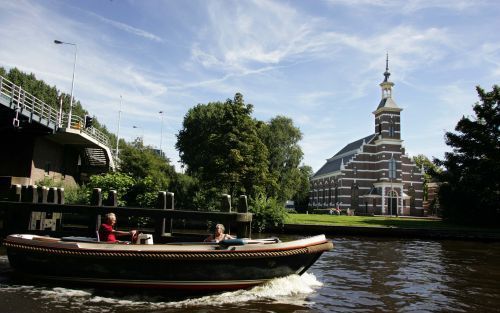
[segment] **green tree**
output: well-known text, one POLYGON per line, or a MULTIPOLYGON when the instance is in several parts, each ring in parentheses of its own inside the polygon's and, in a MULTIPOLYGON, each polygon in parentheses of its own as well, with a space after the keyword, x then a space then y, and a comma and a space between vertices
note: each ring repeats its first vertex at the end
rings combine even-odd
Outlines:
POLYGON ((446 144, 452 147, 452 152, 446 152, 444 160, 435 159, 436 165, 444 167, 443 172, 436 175, 442 183, 439 193, 439 199, 444 218, 463 224, 490 225, 500 225, 500 110, 499 106, 500 98, 500 86, 494 85, 492 92, 486 92, 478 86, 477 90, 480 100, 473 107, 475 117, 462 117, 455 127, 455 132, 447 132, 445 136, 446 144))
POLYGON ((187 174, 192 175, 199 180, 201 188, 208 190, 218 190, 218 193, 228 193, 234 197, 240 194, 254 195, 263 190, 267 179, 267 159, 268 155, 267 150, 257 134, 257 122, 250 117, 254 106, 244 103, 242 95, 237 93, 233 100, 198 105, 188 111, 183 122, 183 128, 178 132, 176 147, 179 151, 182 162, 187 165, 187 174))
POLYGON ((118 206, 124 206, 128 204, 126 201, 126 197, 129 192, 131 187, 135 185, 136 181, 134 178, 126 174, 118 172, 105 173, 107 174, 95 175, 91 176, 89 181, 85 188, 89 196, 93 188, 101 188, 102 190, 103 199, 106 199, 110 190, 116 190, 118 198, 118 206))
POLYGON ((313 170, 311 166, 304 165, 299 167, 300 177, 297 187, 297 189, 292 199, 293 199, 295 205, 295 209, 299 212, 303 212, 307 211, 309 201, 310 183, 310 179, 313 174, 313 170))
POLYGON ((204 199, 200 199, 200 192, 199 183, 197 179, 191 176, 181 173, 177 173, 174 177, 171 183, 169 190, 175 193, 175 207, 176 207, 188 210, 194 210, 203 207, 205 204, 203 200, 204 199))
POLYGON ((442 170, 428 158, 424 155, 420 154, 420 155, 415 156, 414 155, 413 160, 418 168, 423 168, 424 172, 423 193, 424 191, 424 200, 428 200, 428 184, 433 181, 433 173, 440 173, 442 170))
POLYGON ((277 116, 265 124, 261 124, 259 131, 260 136, 267 148, 269 157, 269 170, 270 178, 266 190, 268 197, 274 197, 283 204, 288 200, 296 193, 301 177, 299 166, 303 156, 303 153, 298 143, 303 138, 300 130, 293 125, 293 121, 289 118, 282 116, 277 116))
POLYGON ((268 197, 263 194, 257 194, 252 203, 249 207, 249 211, 253 213, 252 227, 258 231, 258 232, 262 232, 266 230, 269 230, 275 227, 281 227, 283 226, 287 216, 286 210, 283 204, 274 198, 268 197))
POLYGON ((154 205, 158 191, 164 191, 168 190, 172 178, 175 177, 175 172, 168 159, 161 156, 151 147, 143 145, 142 140, 138 139, 132 143, 123 145, 120 154, 120 171, 136 179, 136 184, 129 190, 127 199, 131 205, 137 205, 150 207, 154 205))

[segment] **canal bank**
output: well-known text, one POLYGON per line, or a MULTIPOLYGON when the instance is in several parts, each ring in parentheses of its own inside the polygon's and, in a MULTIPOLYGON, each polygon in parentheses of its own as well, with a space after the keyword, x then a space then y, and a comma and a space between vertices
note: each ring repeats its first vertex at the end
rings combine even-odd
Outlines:
POLYGON ((393 227, 379 227, 357 226, 327 225, 299 224, 286 224, 281 228, 277 228, 270 230, 275 233, 308 235, 317 234, 321 234, 339 236, 356 236, 379 237, 408 238, 439 239, 466 240, 489 241, 500 241, 500 232, 458 229, 405 228, 393 227))

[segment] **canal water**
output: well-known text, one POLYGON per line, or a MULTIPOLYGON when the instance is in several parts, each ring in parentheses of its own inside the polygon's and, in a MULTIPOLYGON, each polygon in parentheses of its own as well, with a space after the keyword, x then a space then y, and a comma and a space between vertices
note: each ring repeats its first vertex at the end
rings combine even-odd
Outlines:
POLYGON ((406 239, 380 239, 344 237, 332 239, 336 249, 323 255, 305 275, 275 279, 264 285, 245 290, 226 292, 203 296, 193 296, 171 295, 167 292, 156 294, 140 290, 128 292, 54 285, 43 285, 17 281, 11 277, 8 261, 4 251, 0 256, 0 313, 52 312, 56 313, 71 312, 206 312, 418 312, 500 312, 500 243, 490 243, 459 241, 437 241, 406 239))

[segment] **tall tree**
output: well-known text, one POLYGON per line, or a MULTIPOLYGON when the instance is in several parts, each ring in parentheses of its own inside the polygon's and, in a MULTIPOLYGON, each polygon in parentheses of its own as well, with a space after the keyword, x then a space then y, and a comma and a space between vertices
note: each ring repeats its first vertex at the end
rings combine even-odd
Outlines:
POLYGON ((303 153, 298 143, 301 139, 302 135, 299 129, 293 125, 293 121, 289 118, 282 116, 277 116, 259 128, 259 135, 269 151, 269 164, 270 182, 267 187, 267 195, 275 198, 279 201, 284 203, 286 200, 290 200, 297 191, 301 177, 299 166, 303 157, 303 153))
POLYGON ((453 148, 452 152, 446 152, 444 160, 435 160, 436 164, 444 167, 444 171, 437 175, 442 183, 439 193, 439 200, 444 217, 453 221, 466 224, 489 224, 500 225, 500 109, 499 105, 500 99, 500 87, 495 85, 490 93, 477 86, 480 101, 473 106, 475 117, 462 117, 455 127, 455 132, 447 132, 445 136, 446 144, 453 148))
POLYGON ((225 103, 217 102, 205 104, 200 104, 189 110, 184 119, 182 129, 178 132, 176 147, 179 151, 182 162, 187 165, 187 173, 198 178, 202 188, 220 193, 224 192, 234 196, 243 193, 249 195, 253 195, 263 190, 267 179, 267 149, 258 136, 256 122, 251 116, 253 108, 252 104, 245 104, 242 95, 237 93, 233 100, 228 99, 225 103))
POLYGON ((295 205, 295 209, 300 212, 305 212, 308 207, 310 187, 310 179, 313 174, 313 170, 311 166, 303 165, 299 167, 300 177, 296 192, 293 196, 293 200, 295 205))

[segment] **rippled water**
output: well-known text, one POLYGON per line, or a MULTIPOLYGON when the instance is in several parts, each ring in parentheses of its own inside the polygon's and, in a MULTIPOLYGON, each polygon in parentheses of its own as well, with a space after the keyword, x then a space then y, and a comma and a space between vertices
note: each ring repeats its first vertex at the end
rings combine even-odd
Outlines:
POLYGON ((180 311, 203 312, 322 312, 500 312, 500 244, 456 241, 399 240, 352 238, 334 238, 335 249, 323 255, 307 274, 272 280, 267 284, 250 289, 193 297, 173 296, 166 293, 153 295, 145 292, 129 293, 92 289, 73 288, 54 285, 32 285, 28 283, 15 281, 8 276, 9 269, 7 257, 0 254, 0 312, 108 312, 176 312, 180 311))

